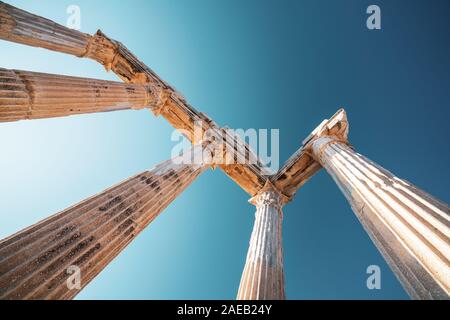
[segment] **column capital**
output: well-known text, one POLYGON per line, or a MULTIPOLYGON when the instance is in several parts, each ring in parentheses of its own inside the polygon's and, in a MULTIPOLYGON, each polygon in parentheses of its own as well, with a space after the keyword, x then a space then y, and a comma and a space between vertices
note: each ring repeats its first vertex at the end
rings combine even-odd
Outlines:
POLYGON ((170 90, 163 87, 157 83, 149 83, 146 85, 147 87, 148 100, 153 102, 150 104, 150 109, 154 115, 154 116, 159 117, 165 110, 168 106, 168 100, 172 97, 174 93, 170 90))
POLYGON ((304 148, 310 152, 314 143, 317 139, 326 137, 330 138, 330 142, 332 141, 336 141, 348 144, 348 140, 349 124, 347 118, 346 112, 342 107, 329 119, 323 120, 321 124, 313 130, 311 134, 303 141, 304 148))
POLYGON ((288 203, 291 199, 278 190, 268 179, 263 188, 259 190, 257 194, 248 201, 257 207, 262 207, 260 206, 267 205, 276 207, 280 210, 287 203, 288 203))

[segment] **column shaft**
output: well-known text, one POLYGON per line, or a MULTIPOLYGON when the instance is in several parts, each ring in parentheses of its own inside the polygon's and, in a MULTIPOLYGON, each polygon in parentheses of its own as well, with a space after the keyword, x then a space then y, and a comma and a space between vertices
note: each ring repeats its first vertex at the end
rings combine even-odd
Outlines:
POLYGON ((70 115, 112 111, 128 109, 141 109, 147 107, 151 108, 158 103, 158 94, 153 87, 149 85, 127 84, 116 82, 32 72, 0 69, 0 122, 66 116, 70 115))
POLYGON ((7 238, 0 242, 0 299, 71 299, 81 290, 69 290, 67 280, 70 276, 67 270, 71 266, 79 267, 81 271, 81 286, 84 287, 152 221, 207 167, 195 164, 182 164, 169 160, 157 166, 152 170, 141 173, 111 188, 7 238))
POLYGON ((126 82, 141 83, 156 82, 164 88, 170 88, 167 84, 162 81, 156 74, 124 47, 121 43, 108 38, 104 34, 99 31, 94 36, 71 29, 40 16, 25 11, 0 1, 0 39, 37 47, 43 48, 80 57, 88 57, 104 65, 107 70, 112 70, 126 82))
POLYGON ((31 46, 42 47, 48 49, 78 56, 82 56, 86 51, 89 39, 89 35, 65 27, 45 18, 37 16, 0 1, 0 38, 6 40, 20 43, 31 46))
POLYGON ((367 232, 390 266, 410 296, 417 299, 448 299, 450 290, 450 210, 448 206, 407 182, 396 177, 391 173, 356 152, 345 144, 326 136, 317 138, 312 144, 313 155, 326 169, 341 189, 367 232))
POLYGON ((238 300, 280 300, 285 299, 283 258, 282 241, 282 224, 283 216, 281 208, 281 197, 274 191, 262 191, 251 201, 256 205, 255 222, 251 238, 245 266, 243 272, 237 297, 238 300))

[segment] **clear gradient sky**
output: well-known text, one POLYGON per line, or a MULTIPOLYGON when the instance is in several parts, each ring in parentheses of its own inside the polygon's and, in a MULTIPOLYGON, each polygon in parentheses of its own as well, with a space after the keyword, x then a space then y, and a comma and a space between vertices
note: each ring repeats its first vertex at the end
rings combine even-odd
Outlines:
MULTIPOLYGON (((448 120, 450 112, 450 38, 449 1, 388 1, 342 0, 278 1, 143 0, 139 1, 37 0, 5 1, 63 24, 67 20, 66 8, 73 3, 81 7, 82 31, 93 34, 99 27, 109 36, 122 42, 167 81, 176 87, 196 107, 220 124, 235 128, 280 129, 280 157, 282 163, 300 147, 302 141, 323 119, 333 115, 341 105, 347 110, 350 124, 350 140, 357 151, 444 201, 450 202, 450 157, 448 120), (378 4, 382 12, 382 31, 369 31, 366 27, 366 7, 378 4)), ((0 238, 4 237, 169 158, 174 144, 170 139, 172 128, 161 118, 155 118, 145 109, 45 120, 0 124, 0 238)), ((79 295, 78 299, 235 299, 253 225, 254 209, 247 201, 249 196, 218 169, 206 172, 125 250, 79 295)), ((326 172, 321 171, 302 188, 293 202, 285 207, 284 246, 287 297, 291 299, 404 299, 408 297, 361 226, 338 188, 326 172), (371 291, 366 288, 366 267, 379 264, 382 272, 382 289, 371 291)), ((96 63, 44 50, 0 41, 0 67, 117 80, 96 63)))

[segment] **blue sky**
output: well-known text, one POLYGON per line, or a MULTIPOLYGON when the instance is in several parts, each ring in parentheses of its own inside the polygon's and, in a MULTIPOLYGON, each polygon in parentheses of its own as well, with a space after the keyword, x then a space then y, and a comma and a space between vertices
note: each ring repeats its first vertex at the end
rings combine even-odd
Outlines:
MULTIPOLYGON (((99 28, 109 36, 122 42, 161 76, 184 94, 190 103, 220 124, 235 128, 280 129, 280 161, 284 161, 299 148, 303 139, 324 119, 335 113, 340 106, 346 108, 350 124, 350 140, 357 151, 444 201, 449 202, 450 163, 449 134, 450 78, 449 1, 315 1, 222 1, 190 0, 151 1, 23 0, 8 3, 64 24, 67 18, 66 8, 73 3, 81 7, 82 32, 93 33, 99 28), (366 28, 366 8, 373 3, 379 5, 382 13, 382 30, 370 31, 366 28)), ((169 158, 174 143, 170 140, 172 129, 162 118, 156 118, 148 111, 142 110, 0 124, 0 238, 4 237, 169 158)), ((249 196, 220 171, 207 171, 128 247, 79 295, 78 299, 235 299, 253 225, 254 209, 247 201, 249 196)), ((284 246, 287 298, 294 299, 404 299, 408 297, 360 225, 341 192, 326 172, 321 171, 304 186, 284 211, 284 246), (370 265, 380 265, 382 274, 382 290, 368 290, 366 268, 370 265)), ((44 50, 0 41, 0 67, 117 80, 96 63, 44 50)))

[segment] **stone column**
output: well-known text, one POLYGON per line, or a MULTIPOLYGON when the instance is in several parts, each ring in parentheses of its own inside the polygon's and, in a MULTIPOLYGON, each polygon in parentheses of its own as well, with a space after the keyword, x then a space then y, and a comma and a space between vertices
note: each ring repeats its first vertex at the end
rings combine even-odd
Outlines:
POLYGON ((285 299, 284 273, 283 260, 282 237, 282 223, 283 217, 282 206, 287 202, 286 198, 276 190, 270 182, 267 182, 263 189, 254 197, 249 201, 256 206, 255 222, 250 241, 246 262, 242 276, 237 297, 238 300, 281 300, 285 299))
POLYGON ((155 82, 164 88, 170 88, 157 75, 130 52, 119 42, 108 38, 100 30, 94 36, 75 30, 71 29, 40 16, 25 11, 0 1, 0 38, 5 40, 64 53, 80 57, 86 57, 94 60, 102 64, 106 69, 114 72, 126 82, 139 83, 155 82))
POLYGON ((328 135, 328 131, 319 129, 308 144, 313 156, 327 171, 333 178, 344 194, 361 223, 404 287, 411 297, 417 299, 449 299, 450 285, 450 207, 443 203, 406 181, 398 178, 388 171, 358 153, 346 143, 346 136, 328 135))
POLYGON ((105 112, 128 109, 157 108, 160 101, 158 88, 149 84, 144 85, 136 84, 128 84, 116 82, 32 72, 4 69, 0 68, 0 122, 43 118, 58 117, 99 112, 105 112))
MULTIPOLYGON (((71 299, 81 290, 68 288, 67 281, 70 277, 69 267, 74 266, 80 269, 81 287, 85 286, 104 268, 151 222, 208 167, 202 164, 182 164, 179 157, 165 162, 148 171, 143 172, 119 184, 5 239, 0 242, 0 299, 71 299)), ((200 145, 194 148, 195 153, 203 151, 200 145)))
POLYGON ((0 38, 6 40, 33 46, 40 47, 78 56, 82 56, 86 52, 86 48, 89 42, 89 36, 81 32, 70 29, 45 18, 37 16, 0 1, 0 38))

